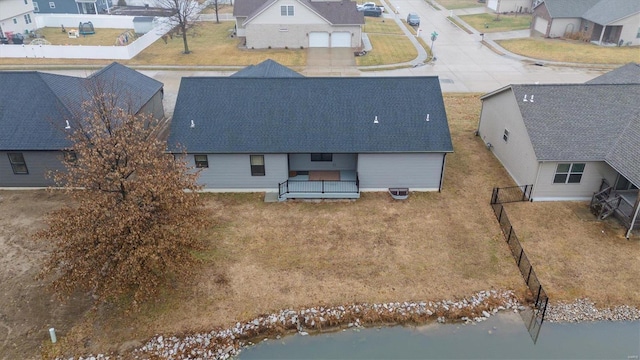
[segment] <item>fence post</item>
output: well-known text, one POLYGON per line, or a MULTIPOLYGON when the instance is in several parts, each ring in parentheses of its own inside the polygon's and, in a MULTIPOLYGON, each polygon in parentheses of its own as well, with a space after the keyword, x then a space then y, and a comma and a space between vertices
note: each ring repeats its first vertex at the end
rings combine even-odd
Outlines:
POLYGON ((498 218, 499 224, 501 223, 501 218, 504 206, 503 208, 503 204, 502 206, 501 204, 500 211, 498 218))
POLYGON ((507 243, 510 244, 510 240, 512 233, 513 228, 514 227, 510 226, 509 233, 507 239, 507 243))
POLYGON ((539 287, 538 292, 536 297, 535 306, 538 306, 538 303, 542 287, 540 284, 539 287))
POLYGON ((532 270, 532 266, 530 263, 530 267, 528 275, 526 281, 527 286, 529 286, 530 275, 531 275, 532 270))
POLYGON ((526 196, 528 185, 525 185, 524 191, 523 192, 522 201, 525 201, 526 197, 526 196))
POLYGON ((497 201, 497 195, 496 197, 498 189, 499 188, 493 188, 491 200, 491 204, 495 204, 497 201))
POLYGON ((545 303, 542 315, 541 322, 541 326, 544 320, 545 315, 547 306, 548 304, 548 299, 549 301, 548 297, 546 297, 545 302, 545 303))
POLYGON ((523 254, 524 251, 522 247, 521 246, 521 250, 519 258, 517 263, 518 265, 519 267, 520 265, 523 254))

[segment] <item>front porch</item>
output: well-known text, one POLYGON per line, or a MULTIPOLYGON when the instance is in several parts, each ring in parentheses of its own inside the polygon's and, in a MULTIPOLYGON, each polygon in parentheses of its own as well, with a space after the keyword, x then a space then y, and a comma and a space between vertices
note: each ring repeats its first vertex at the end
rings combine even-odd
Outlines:
POLYGON ((633 218, 637 216, 637 212, 639 189, 633 189, 617 190, 604 179, 603 179, 600 190, 593 195, 590 206, 592 212, 601 220, 605 219, 612 215, 617 219, 628 229, 633 225, 633 229, 640 229, 640 221, 633 218))
POLYGON ((339 170, 333 171, 319 170, 311 171, 291 171, 287 180, 279 184, 279 200, 294 199, 356 199, 360 197, 358 173, 354 170, 339 170))

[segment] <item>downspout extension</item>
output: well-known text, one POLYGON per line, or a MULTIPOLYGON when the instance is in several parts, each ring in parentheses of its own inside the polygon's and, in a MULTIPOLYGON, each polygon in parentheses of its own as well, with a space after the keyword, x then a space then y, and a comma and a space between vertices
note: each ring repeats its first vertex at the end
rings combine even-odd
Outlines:
POLYGON ((443 180, 445 167, 445 162, 447 153, 444 153, 443 156, 443 158, 441 170, 441 174, 439 186, 438 192, 440 193, 442 189, 443 180))

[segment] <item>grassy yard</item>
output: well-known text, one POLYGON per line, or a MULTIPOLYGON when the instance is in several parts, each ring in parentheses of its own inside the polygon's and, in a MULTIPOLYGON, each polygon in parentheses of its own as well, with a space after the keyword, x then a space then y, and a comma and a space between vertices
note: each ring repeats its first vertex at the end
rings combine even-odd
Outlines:
POLYGON ((306 64, 306 50, 298 49, 279 49, 247 50, 238 48, 239 39, 235 37, 229 37, 234 26, 234 22, 222 22, 218 24, 214 22, 203 22, 188 35, 189 48, 193 52, 188 55, 182 54, 183 48, 182 38, 175 36, 166 43, 161 39, 150 46, 133 59, 124 63, 135 65, 162 65, 166 64, 175 65, 231 65, 244 66, 258 63, 269 58, 286 66, 302 66, 306 64))
MULTIPOLYGON (((480 3, 476 0, 435 0, 435 2, 445 8, 450 10, 455 9, 467 8, 476 7, 483 7, 485 4, 480 3)), ((428 2, 431 0, 424 0, 428 2)))
MULTIPOLYGON (((54 316, 43 304, 43 311, 24 312, 29 336, 14 339, 22 345, 31 341, 31 352, 42 340, 49 323, 63 323, 57 346, 78 353, 111 351, 130 340, 146 341, 151 335, 205 331, 280 309, 363 302, 447 299, 466 296, 482 289, 513 289, 523 295, 524 282, 505 243, 489 203, 492 186, 508 186, 513 184, 507 173, 475 134, 480 108, 479 95, 444 94, 455 153, 448 155, 442 193, 412 193, 407 201, 392 201, 387 193, 364 193, 358 201, 263 203, 263 194, 202 194, 216 222, 206 235, 207 248, 196 254, 201 261, 199 275, 186 283, 176 283, 154 302, 143 306, 140 313, 125 313, 115 305, 84 313, 88 294, 79 294, 81 306, 65 306, 64 321, 50 318, 64 313, 57 309, 54 316), (33 319, 38 312, 42 318, 33 319)), ((640 304, 640 269, 636 266, 640 243, 621 239, 621 230, 607 223, 585 222, 574 217, 572 204, 521 203, 508 205, 509 216, 553 302, 587 296, 601 305, 640 304)), ((48 245, 30 242, 30 234, 38 228, 44 211, 60 206, 65 197, 37 191, 0 192, 5 201, 0 211, 0 227, 12 236, 3 242, 34 250, 33 264, 29 268, 15 251, 10 266, 0 266, 0 279, 10 279, 21 285, 10 287, 18 292, 19 302, 0 302, 9 314, 18 303, 49 304, 49 296, 33 276, 48 245), (15 276, 15 264, 20 264, 22 272, 15 276)))
MULTIPOLYGON (((218 14, 232 14, 233 12, 233 6, 225 4, 218 4, 218 14)), ((209 5, 199 13, 203 14, 215 14, 215 10, 214 5, 209 5)))
POLYGON ((381 18, 367 18, 365 20, 365 25, 363 31, 367 33, 372 45, 373 50, 365 56, 356 58, 356 65, 363 66, 378 65, 400 63, 413 60, 417 55, 417 51, 409 39, 404 34, 402 30, 394 21, 381 18))
POLYGON ((488 14, 484 14, 466 15, 460 16, 461 19, 478 31, 486 33, 493 32, 503 32, 508 31, 529 29, 532 17, 529 15, 523 14, 525 15, 502 14, 498 16, 495 14, 488 14))
MULTIPOLYGON (((81 35, 77 38, 69 38, 67 33, 63 33, 59 27, 46 27, 38 30, 41 35, 44 35, 45 39, 53 45, 73 45, 96 46, 114 46, 117 38, 125 32, 133 30, 121 29, 115 29, 103 28, 95 29, 95 34, 85 36, 81 35)), ((77 30, 77 28, 67 28, 67 32, 73 29, 77 30)))
MULTIPOLYGON (((181 36, 167 39, 167 43, 160 39, 151 45, 131 60, 118 60, 124 65, 176 65, 195 66, 199 65, 218 66, 244 66, 258 63, 268 59, 272 59, 286 66, 293 67, 298 67, 306 65, 307 51, 302 49, 277 49, 247 50, 238 48, 239 39, 235 37, 231 38, 229 34, 234 25, 234 22, 222 22, 218 25, 214 22, 203 22, 192 32, 188 32, 188 43, 192 53, 188 55, 182 54, 183 44, 181 36)), ((111 60, 56 59, 14 59, 4 58, 0 60, 0 65, 19 64, 38 64, 61 65, 79 64, 100 65, 110 64, 111 60)), ((82 39, 68 39, 69 41, 82 39)), ((115 36, 120 35, 119 31, 115 36)), ((97 30, 96 35, 100 34, 97 30)))
POLYGON ((629 241, 624 238, 625 229, 613 218, 599 223, 589 211, 588 202, 537 202, 507 204, 505 207, 514 228, 541 282, 552 300, 567 299, 587 296, 599 306, 608 306, 624 304, 640 307, 640 242, 637 237, 640 233, 636 233, 636 238, 629 241))
POLYGON ((640 62, 640 47, 604 47, 573 40, 550 39, 534 38, 503 40, 498 42, 503 48, 514 53, 537 59, 553 61, 582 63, 597 64, 625 64, 631 62, 640 62))

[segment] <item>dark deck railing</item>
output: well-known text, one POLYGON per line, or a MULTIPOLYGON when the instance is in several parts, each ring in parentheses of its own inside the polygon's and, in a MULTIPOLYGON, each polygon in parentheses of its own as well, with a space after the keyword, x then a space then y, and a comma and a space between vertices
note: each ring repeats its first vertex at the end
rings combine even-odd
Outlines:
POLYGON ((356 180, 287 180, 279 184, 279 196, 281 197, 286 194, 317 193, 317 194, 332 193, 359 193, 359 179, 356 173, 356 180))

